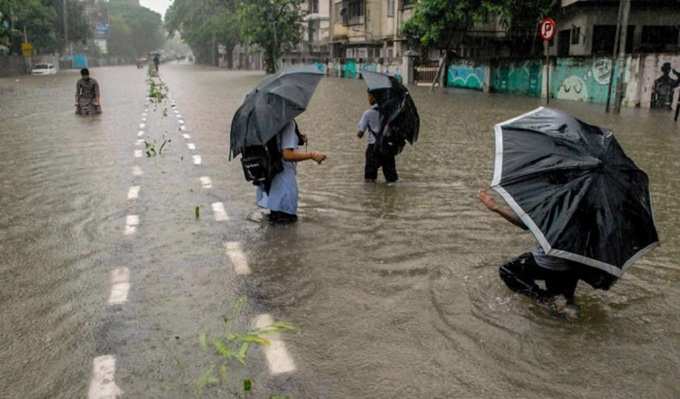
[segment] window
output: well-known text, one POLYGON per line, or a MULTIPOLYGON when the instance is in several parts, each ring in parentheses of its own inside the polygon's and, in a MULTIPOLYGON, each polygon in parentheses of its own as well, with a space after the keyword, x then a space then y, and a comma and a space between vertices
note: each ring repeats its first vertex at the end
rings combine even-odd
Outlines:
POLYGON ((647 52, 660 52, 677 50, 680 46, 679 40, 680 34, 680 28, 676 26, 643 26, 642 30, 641 45, 641 50, 647 52))
POLYGON ((310 0, 309 3, 309 12, 312 14, 318 14, 319 12, 319 0, 310 0))
POLYGON ((387 17, 394 17, 394 14, 395 0, 387 0, 387 17))
MULTIPOLYGON (((596 55, 604 55, 611 56, 614 50, 614 47, 616 35, 616 25, 595 25, 593 29, 593 36, 592 53, 596 55)), ((629 26, 627 34, 626 53, 632 53, 633 49, 634 34, 635 26, 629 26)))
POLYGON ((573 45, 577 45, 580 43, 580 39, 581 31, 580 27, 577 27, 575 25, 571 31, 571 44, 573 45))
POLYGON ((403 0, 402 3, 402 8, 408 8, 414 6, 416 2, 416 0, 403 0))
POLYGON ((364 0, 344 0, 342 3, 342 8, 340 12, 342 19, 344 25, 355 25, 363 23, 364 11, 364 0))

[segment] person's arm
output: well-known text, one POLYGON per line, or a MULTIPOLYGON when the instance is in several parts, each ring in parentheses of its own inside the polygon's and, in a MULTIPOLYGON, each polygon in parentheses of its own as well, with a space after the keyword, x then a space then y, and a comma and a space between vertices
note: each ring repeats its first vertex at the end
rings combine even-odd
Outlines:
POLYGON ((96 104, 99 105, 100 105, 100 87, 98 83, 99 82, 95 82, 95 92, 96 104))
POLYGON ((79 104, 80 90, 80 84, 79 80, 76 84, 75 102, 77 106, 78 102, 79 104))
POLYGON ((510 209, 499 205, 497 203, 491 194, 490 194, 485 190, 480 190, 479 194, 479 198, 482 203, 490 210, 495 213, 496 213, 512 224, 525 230, 528 229, 521 219, 510 209))
POLYGON ((364 112, 358 124, 358 129, 357 136, 360 140, 364 136, 365 132, 368 127, 368 123, 367 112, 364 112))
POLYGON ((282 152, 282 156, 284 160, 291 162, 300 162, 308 160, 313 160, 320 164, 328 158, 325 154, 318 152, 311 152, 297 151, 293 149, 284 149, 282 152))

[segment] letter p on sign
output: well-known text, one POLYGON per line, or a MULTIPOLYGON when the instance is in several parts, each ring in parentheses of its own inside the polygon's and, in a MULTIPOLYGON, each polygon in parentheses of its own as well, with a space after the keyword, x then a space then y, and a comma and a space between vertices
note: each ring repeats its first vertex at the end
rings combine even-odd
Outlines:
POLYGON ((540 24, 539 32, 541 37, 544 41, 551 41, 554 37, 556 33, 556 21, 551 18, 544 18, 540 24))

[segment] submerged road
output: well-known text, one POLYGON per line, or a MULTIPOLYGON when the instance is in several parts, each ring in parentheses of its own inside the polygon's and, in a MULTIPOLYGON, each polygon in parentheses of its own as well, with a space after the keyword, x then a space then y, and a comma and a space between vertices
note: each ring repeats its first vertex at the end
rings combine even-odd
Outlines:
POLYGON ((597 292, 582 284, 576 294, 583 316, 576 323, 557 320, 527 300, 510 293, 497 277, 497 266, 535 245, 531 236, 514 230, 478 205, 477 190, 491 179, 494 124, 539 106, 539 100, 463 92, 433 94, 416 87, 413 94, 422 116, 422 140, 397 159, 402 181, 394 187, 363 184, 363 143, 355 138, 356 122, 367 105, 362 81, 323 79, 307 112, 299 120, 301 130, 310 137, 310 149, 326 152, 330 159, 321 166, 304 163, 299 168, 301 198, 300 223, 289 226, 269 226, 254 205, 254 188, 244 181, 239 161, 227 161, 227 126, 246 93, 263 77, 259 73, 231 72, 194 66, 162 65, 161 76, 169 90, 163 103, 148 103, 146 74, 132 67, 97 68, 92 71, 102 86, 104 114, 89 119, 74 116, 72 102, 77 75, 71 71, 48 77, 0 79, 0 387, 3 398, 141 398, 240 397, 244 380, 252 381, 251 397, 334 398, 675 398, 680 396, 680 187, 680 130, 668 114, 629 109, 620 117, 606 115, 591 105, 558 102, 555 106, 595 124, 612 128, 627 152, 650 176, 662 246, 639 262, 610 292, 597 292), (273 325, 283 327, 266 336, 270 345, 251 344, 241 362, 214 342, 225 335, 242 344, 244 332, 273 325))

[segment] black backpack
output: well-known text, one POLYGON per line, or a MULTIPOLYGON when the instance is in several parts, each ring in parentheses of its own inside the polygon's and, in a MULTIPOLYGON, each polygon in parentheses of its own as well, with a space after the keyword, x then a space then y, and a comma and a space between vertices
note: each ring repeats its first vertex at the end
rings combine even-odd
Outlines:
MULTIPOLYGON (((283 162, 282 153, 279 149, 279 134, 277 134, 264 145, 245 146, 242 152, 241 163, 246 181, 250 181, 256 186, 262 186, 265 191, 269 193, 273 179, 278 174, 283 171, 283 162)), ((296 121, 295 124, 295 130, 298 137, 300 145, 304 143, 296 121)))

